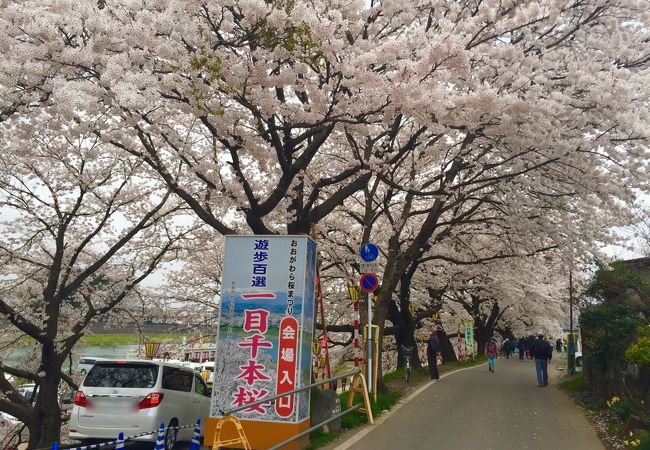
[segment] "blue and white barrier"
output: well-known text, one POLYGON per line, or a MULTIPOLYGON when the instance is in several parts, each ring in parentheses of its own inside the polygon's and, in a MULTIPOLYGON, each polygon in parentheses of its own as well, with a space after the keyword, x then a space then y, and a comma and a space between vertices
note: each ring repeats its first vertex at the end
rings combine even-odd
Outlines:
MULTIPOLYGON (((157 434, 156 449, 159 449, 158 444, 159 439, 163 446, 159 448, 164 450, 164 440, 165 432, 167 428, 164 423, 161 423, 160 428, 156 430, 145 432, 130 436, 124 437, 122 432, 119 433, 117 440, 115 440, 83 446, 67 448, 64 450, 94 450, 115 445, 115 450, 124 450, 124 443, 129 440, 148 435, 157 434)), ((200 419, 197 419, 195 424, 171 427, 169 429, 177 430, 195 427, 194 435, 197 436, 197 443, 200 439, 200 419)), ((54 442, 50 450, 60 450, 60 445, 58 442, 54 442)), ((194 443, 194 436, 192 439, 192 446, 194 443)), ((193 450, 191 446, 189 450, 193 450)), ((198 448, 200 448, 200 442, 198 448)))
POLYGON ((158 432, 155 445, 154 450, 165 450, 165 436, 166 432, 164 423, 161 423, 158 432))
POLYGON ((124 436, 123 432, 120 432, 118 435, 118 441, 115 447, 115 450, 122 450, 124 449, 124 445, 125 439, 124 441, 124 436))
POLYGON ((190 450, 200 450, 200 419, 197 419, 196 422, 194 432, 189 449, 190 450))

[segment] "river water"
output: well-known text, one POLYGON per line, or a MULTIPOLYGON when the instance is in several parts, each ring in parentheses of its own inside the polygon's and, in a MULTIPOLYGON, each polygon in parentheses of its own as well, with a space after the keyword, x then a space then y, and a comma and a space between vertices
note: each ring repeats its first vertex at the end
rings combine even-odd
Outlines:
MULTIPOLYGON (((72 354, 73 369, 75 369, 78 362, 81 357, 125 358, 134 358, 137 351, 138 351, 141 345, 134 345, 102 346, 92 346, 86 345, 74 347, 72 354)), ((28 351, 26 348, 14 349, 6 355, 2 355, 3 362, 10 366, 14 366, 18 364, 28 356, 28 351)), ((67 367, 67 361, 64 365, 64 371, 67 367)))

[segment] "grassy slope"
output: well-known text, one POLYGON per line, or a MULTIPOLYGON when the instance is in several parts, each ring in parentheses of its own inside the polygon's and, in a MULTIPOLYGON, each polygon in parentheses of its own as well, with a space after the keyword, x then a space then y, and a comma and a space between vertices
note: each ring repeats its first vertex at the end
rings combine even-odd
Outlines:
MULTIPOLYGON (((96 335, 87 335, 82 337, 81 342, 82 345, 97 346, 109 346, 111 347, 125 345, 136 345, 143 342, 143 336, 136 334, 98 334, 96 335)), ((182 334, 166 334, 151 334, 146 336, 149 341, 166 342, 180 341, 182 334)))

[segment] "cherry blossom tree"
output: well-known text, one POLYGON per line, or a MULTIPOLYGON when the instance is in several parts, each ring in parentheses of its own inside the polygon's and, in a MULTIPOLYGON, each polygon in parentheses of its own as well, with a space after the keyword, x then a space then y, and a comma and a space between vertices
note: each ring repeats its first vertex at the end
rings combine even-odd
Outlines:
POLYGON ((648 91, 644 81, 648 60, 642 44, 647 37, 646 15, 635 3, 569 4, 546 2, 495 4, 437 3, 434 10, 429 2, 405 5, 383 2, 375 7, 377 18, 368 27, 370 37, 395 32, 387 41, 400 53, 382 69, 392 71, 400 86, 390 106, 397 112, 382 124, 368 127, 370 139, 347 139, 364 150, 409 148, 408 157, 376 168, 378 177, 401 193, 385 212, 395 233, 386 240, 387 256, 374 321, 383 328, 388 307, 404 273, 440 238, 455 234, 456 224, 482 220, 488 227, 502 219, 504 233, 508 226, 519 226, 518 236, 544 236, 543 247, 566 244, 568 238, 579 252, 593 251, 597 242, 609 239, 604 226, 629 220, 629 206, 635 195, 627 184, 646 189, 646 136, 641 124, 647 121, 642 102, 636 93, 648 91), (612 41, 600 38, 604 35, 618 36, 612 41), (385 28, 388 17, 393 26, 385 28), (613 97, 602 92, 618 92, 613 97))
POLYGON ((631 228, 636 239, 626 248, 638 254, 646 256, 650 255, 650 209, 645 202, 637 206, 635 213, 635 222, 631 228))
POLYGON ((218 318, 219 304, 221 293, 221 276, 223 268, 223 237, 212 228, 205 225, 201 229, 195 230, 191 238, 186 238, 180 244, 176 255, 177 259, 167 267, 164 281, 159 291, 159 296, 172 301, 176 305, 182 305, 194 318, 194 325, 210 325, 216 323, 218 318))
MULTIPOLYGON (((347 236, 349 248, 374 239, 384 251, 382 283, 373 319, 384 335, 390 308, 411 292, 412 279, 429 257, 458 264, 525 255, 569 244, 578 257, 595 250, 597 242, 611 239, 605 228, 629 221, 629 207, 637 192, 647 191, 648 12, 638 0, 568 2, 563 0, 509 1, 291 1, 236 0, 211 3, 169 0, 151 3, 126 0, 75 3, 65 0, 52 5, 26 0, 2 5, 4 61, 0 67, 0 110, 5 118, 15 114, 29 122, 45 107, 55 107, 61 116, 72 120, 100 112, 110 119, 92 132, 102 143, 138 159, 204 222, 220 233, 307 233, 315 223, 329 234, 330 216, 352 210, 358 238, 347 236), (499 255, 471 236, 491 234, 511 243, 499 255)), ((401 321, 412 328, 408 314, 401 321)), ((397 312, 409 310, 407 300, 397 312)))
MULTIPOLYGON (((368 181, 370 174, 363 154, 341 158, 336 147, 346 140, 342 129, 334 133, 337 124, 368 122, 388 104, 388 93, 372 90, 369 79, 355 76, 355 65, 369 66, 364 60, 367 46, 355 46, 345 35, 361 23, 362 3, 324 2, 307 6, 300 2, 227 2, 221 5, 198 2, 164 1, 152 5, 126 2, 64 2, 54 6, 30 4, 43 13, 38 25, 21 13, 31 2, 6 5, 3 14, 11 37, 6 40, 17 46, 0 82, 6 93, 2 108, 8 112, 25 102, 22 85, 38 84, 45 77, 49 100, 70 114, 89 108, 108 108, 114 120, 126 125, 117 132, 97 130, 101 139, 145 161, 205 222, 224 235, 247 228, 256 233, 288 232, 303 233, 368 181), (38 77, 22 73, 24 67, 15 65, 21 58, 41 55, 43 51, 50 56, 39 58, 38 77), (129 42, 139 42, 134 49, 129 42)), ((376 72, 373 78, 386 78, 376 72)))
POLYGON ((106 148, 92 131, 96 126, 104 126, 105 117, 87 117, 83 124, 48 115, 43 111, 38 122, 12 117, 3 122, 0 132, 3 145, 0 151, 0 204, 3 213, 2 238, 0 245, 0 320, 6 332, 2 337, 4 351, 27 342, 32 356, 15 365, 0 360, 0 409, 18 418, 29 428, 29 448, 44 447, 59 439, 61 420, 57 391, 62 380, 75 388, 74 380, 61 369, 74 346, 84 334, 89 324, 137 295, 138 285, 152 273, 161 261, 171 258, 177 244, 193 227, 175 225, 170 219, 182 210, 166 188, 156 179, 151 179, 142 171, 143 163, 135 158, 127 158, 106 148), (5 378, 6 374, 32 381, 38 386, 39 394, 34 405, 25 400, 5 378))

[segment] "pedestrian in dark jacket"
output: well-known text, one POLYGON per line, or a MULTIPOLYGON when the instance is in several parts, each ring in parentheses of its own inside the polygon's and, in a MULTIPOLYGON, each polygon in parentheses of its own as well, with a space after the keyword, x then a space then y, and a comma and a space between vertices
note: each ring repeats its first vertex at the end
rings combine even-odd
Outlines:
POLYGON ((506 338, 506 339, 502 346, 506 356, 506 359, 509 359, 510 355, 513 353, 514 349, 514 341, 511 340, 506 338))
POLYGON ((539 387, 543 387, 548 385, 548 374, 547 367, 552 358, 552 346, 544 339, 544 335, 540 332, 537 338, 533 343, 531 348, 531 352, 535 360, 536 372, 539 387))
POLYGON ((562 352, 563 343, 561 338, 558 338, 556 341, 556 351, 558 352, 562 352))
POLYGON ((520 338, 518 341, 517 345, 519 356, 519 361, 524 360, 525 347, 523 338, 520 338))
POLYGON ((490 372, 494 373, 495 371, 496 360, 499 353, 498 348, 495 337, 492 337, 486 344, 484 352, 488 359, 488 367, 490 372))
POLYGON ((427 344, 427 356, 430 375, 432 380, 440 380, 439 372, 437 366, 437 358, 441 350, 440 343, 436 330, 433 330, 427 344))

